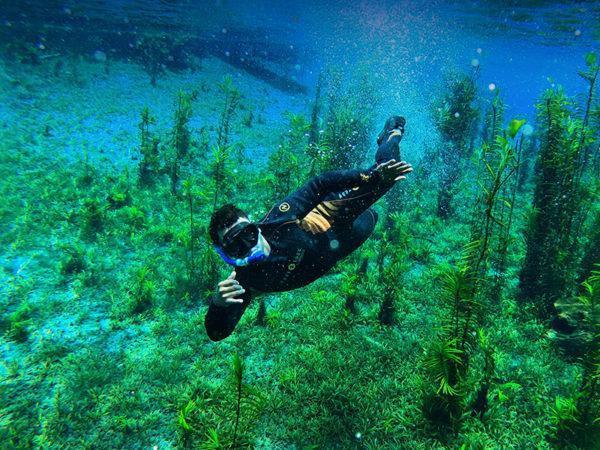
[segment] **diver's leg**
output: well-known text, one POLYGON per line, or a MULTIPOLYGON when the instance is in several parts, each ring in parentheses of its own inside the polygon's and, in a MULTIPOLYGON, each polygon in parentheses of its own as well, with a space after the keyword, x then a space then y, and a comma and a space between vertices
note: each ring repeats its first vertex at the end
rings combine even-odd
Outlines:
MULTIPOLYGON (((333 202, 336 206, 340 206, 339 211, 337 215, 336 222, 340 222, 351 223, 385 194, 394 186, 394 183, 385 185, 381 184, 373 187, 362 186, 355 190, 348 190, 337 194, 337 199, 333 202)), ((404 132, 404 127, 406 122, 404 118, 400 116, 391 116, 387 121, 377 140, 378 145, 378 149, 376 153, 376 162, 369 169, 369 171, 381 164, 391 160, 400 161, 400 150, 399 145, 404 132)))
MULTIPOLYGON (((334 225, 349 226, 364 212, 393 187, 395 183, 390 184, 381 184, 374 186, 363 186, 341 192, 328 194, 324 199, 326 204, 325 208, 329 213, 328 218, 333 219, 334 225)), ((376 162, 368 170, 369 172, 379 165, 391 160, 400 161, 400 150, 399 145, 404 133, 405 119, 400 116, 391 116, 386 122, 383 129, 377 138, 378 148, 375 158, 376 162)))
POLYGON ((338 258, 342 258, 350 254, 364 243, 373 232, 378 219, 378 214, 373 210, 369 208, 357 217, 355 221, 351 225, 346 223, 346 226, 340 226, 335 229, 334 233, 336 233, 340 247, 339 248, 338 258))

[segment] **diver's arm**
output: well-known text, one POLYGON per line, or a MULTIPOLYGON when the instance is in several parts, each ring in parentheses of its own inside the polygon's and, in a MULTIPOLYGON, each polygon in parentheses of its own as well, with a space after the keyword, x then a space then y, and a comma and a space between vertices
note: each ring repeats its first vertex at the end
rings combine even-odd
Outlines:
POLYGON ((311 179, 304 185, 296 191, 285 198, 279 207, 279 211, 285 212, 289 211, 293 218, 303 218, 317 205, 321 202, 326 195, 332 192, 338 192, 365 185, 376 185, 382 178, 381 172, 375 170, 375 166, 365 170, 354 169, 329 171, 311 179))

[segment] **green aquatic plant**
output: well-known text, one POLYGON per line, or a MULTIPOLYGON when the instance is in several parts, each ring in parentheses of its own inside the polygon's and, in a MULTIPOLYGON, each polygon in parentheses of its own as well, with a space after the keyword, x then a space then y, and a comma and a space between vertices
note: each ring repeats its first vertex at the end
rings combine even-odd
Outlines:
POLYGON ((24 343, 29 339, 30 333, 29 329, 33 322, 31 318, 33 310, 30 304, 26 300, 19 305, 19 307, 9 316, 8 323, 2 327, 4 328, 6 325, 7 329, 6 337, 11 340, 20 343, 24 343))
POLYGON ((342 273, 342 281, 340 287, 340 293, 345 299, 345 303, 344 305, 345 309, 351 313, 356 313, 356 301, 358 294, 359 274, 355 271, 356 267, 351 267, 351 271, 346 271, 342 273))
POLYGON ((217 130, 217 147, 222 148, 228 146, 231 132, 231 122, 239 106, 241 98, 241 94, 233 83, 232 79, 229 75, 224 77, 223 81, 218 86, 219 90, 225 95, 225 102, 221 114, 219 124, 217 130))
POLYGON ((172 136, 172 144, 175 151, 176 159, 180 161, 187 157, 189 151, 191 138, 191 133, 189 129, 189 122, 192 115, 192 109, 190 96, 180 91, 177 97, 173 128, 171 132, 172 136))
POLYGON ((237 443, 239 421, 241 413, 242 385, 243 379, 244 363, 236 352, 233 359, 232 372, 234 380, 236 386, 237 398, 234 429, 232 441, 232 447, 235 448, 237 443))
POLYGON ((217 274, 217 268, 213 256, 210 252, 214 253, 208 241, 199 241, 199 237, 206 234, 198 225, 196 219, 196 210, 210 201, 209 194, 195 184, 191 178, 183 181, 183 195, 186 202, 186 209, 188 234, 184 240, 186 250, 187 278, 186 282, 185 294, 188 299, 195 300, 207 290, 214 288, 214 281, 217 274))
POLYGON ((517 182, 517 192, 520 194, 527 190, 533 176, 534 166, 538 151, 539 141, 535 132, 527 139, 523 139, 519 170, 519 176, 517 182))
MULTIPOLYGON (((497 136, 495 142, 495 158, 508 158, 502 169, 509 178, 502 185, 497 194, 498 200, 495 204, 492 214, 494 222, 497 227, 496 234, 495 250, 492 254, 490 263, 494 276, 494 282, 490 289, 492 303, 497 304, 502 294, 506 281, 507 262, 509 247, 513 238, 512 234, 514 218, 514 209, 516 204, 521 165, 522 152, 524 136, 516 137, 526 120, 513 119, 509 124, 505 134, 509 137, 497 136)), ((488 159, 488 155, 484 154, 484 161, 488 159)))
POLYGON ((189 152, 191 141, 191 133, 189 129, 189 121, 192 114, 192 110, 190 96, 180 91, 178 94, 174 116, 174 124, 171 133, 171 152, 168 171, 171 182, 171 191, 173 195, 177 194, 181 172, 181 166, 189 156, 189 152))
POLYGON ((187 449, 190 445, 192 433, 196 431, 190 423, 190 416, 194 413, 197 408, 196 402, 191 398, 179 411, 177 418, 178 429, 181 435, 182 444, 187 449))
POLYGON ((579 132, 578 148, 579 166, 578 176, 581 177, 588 165, 592 154, 592 149, 591 145, 595 142, 593 130, 590 130, 590 119, 594 102, 594 97, 598 75, 600 71, 600 65, 596 53, 591 52, 586 55, 585 61, 587 69, 584 71, 579 71, 579 75, 588 83, 588 90, 586 103, 582 121, 579 132))
POLYGON ((488 397, 492 381, 496 370, 495 349, 491 343, 490 338, 483 328, 481 328, 477 331, 478 339, 478 345, 483 354, 484 362, 482 378, 474 400, 472 406, 472 415, 479 415, 480 419, 483 419, 485 414, 488 409, 489 405, 488 397))
POLYGON ((219 203, 224 204, 232 194, 234 185, 231 181, 236 179, 236 175, 237 167, 235 163, 233 150, 233 146, 214 146, 212 152, 212 159, 209 163, 208 172, 211 180, 212 200, 212 211, 216 210, 219 203))
POLYGON ((472 141, 479 116, 479 112, 475 104, 477 91, 474 77, 464 74, 446 79, 446 88, 441 97, 435 101, 432 109, 433 120, 440 134, 442 141, 439 151, 439 186, 437 206, 438 217, 446 218, 452 213, 451 202, 454 195, 454 188, 460 174, 473 151, 472 141))
POLYGON ((600 264, 596 264, 596 270, 592 270, 591 274, 587 280, 582 283, 582 291, 580 295, 556 302, 555 306, 561 318, 566 321, 573 330, 570 334, 558 334, 559 342, 572 353, 576 353, 583 371, 577 397, 570 402, 574 403, 568 408, 568 417, 564 420, 565 407, 558 408, 559 399, 557 397, 557 408, 552 410, 556 418, 557 437, 575 443, 579 440, 584 441, 594 441, 594 437, 600 435, 600 264))
POLYGON ((130 205, 131 201, 131 196, 127 186, 125 189, 121 189, 121 186, 115 186, 107 196, 107 200, 109 204, 111 209, 119 209, 125 206, 130 205))
POLYGON ((106 218, 105 206, 101 204, 100 200, 97 198, 84 198, 81 203, 80 213, 82 220, 82 231, 85 237, 92 237, 104 230, 106 218))
POLYGON ((193 204, 194 194, 193 185, 191 180, 185 180, 183 184, 184 191, 184 195, 187 200, 188 205, 189 221, 190 247, 189 270, 189 279, 191 280, 195 278, 195 259, 194 244, 195 238, 194 211, 194 202, 193 204))
POLYGON ((211 427, 206 433, 206 440, 199 446, 203 450, 219 450, 226 447, 220 440, 219 435, 217 430, 211 427))
POLYGON ((485 115, 482 136, 483 141, 491 145, 496 141, 497 137, 501 136, 502 132, 503 118, 506 107, 500 95, 500 91, 496 90, 490 106, 485 115))
POLYGON ((574 259, 574 249, 579 237, 572 233, 573 220, 581 213, 581 193, 578 185, 573 184, 579 170, 579 151, 577 140, 578 126, 572 119, 569 107, 573 103, 565 95, 562 89, 547 90, 538 106, 538 124, 544 132, 538 160, 538 165, 531 217, 526 236, 526 254, 524 263, 519 275, 519 297, 522 302, 532 304, 542 319, 549 320, 556 316, 554 301, 571 290, 574 259))
MULTIPOLYGON (((322 152, 314 168, 320 171, 356 167, 361 167, 371 147, 370 134, 374 124, 374 111, 378 101, 373 84, 368 75, 360 75, 347 86, 342 85, 342 72, 335 72, 331 74, 327 96, 327 111, 325 117, 323 135, 317 148, 322 152)), ((312 153, 318 155, 314 148, 312 153)))
POLYGON ((126 309, 129 314, 138 314, 143 312, 152 307, 156 296, 156 285, 152 278, 152 272, 149 266, 145 265, 136 269, 133 273, 132 279, 127 283, 126 290, 127 300, 126 309))
POLYGON ((158 78, 166 73, 166 63, 168 59, 170 51, 166 36, 142 36, 137 42, 137 48, 138 54, 137 58, 139 62, 150 77, 150 82, 152 86, 156 86, 157 80, 158 78))
POLYGON ((77 181, 80 187, 89 187, 92 183, 96 177, 96 171, 94 167, 90 164, 89 159, 89 152, 85 148, 81 163, 83 167, 81 173, 79 173, 77 177, 77 181))
POLYGON ((141 157, 139 163, 139 180, 142 185, 146 185, 150 183, 155 175, 161 171, 158 145, 160 140, 150 131, 150 126, 156 123, 155 117, 151 115, 148 107, 145 107, 141 113, 140 123, 138 125, 140 132, 140 151, 141 157))
POLYGON ((485 312, 489 310, 483 296, 488 286, 488 272, 490 253, 497 232, 494 225, 500 225, 495 215, 498 210, 502 188, 513 176, 516 170, 513 147, 503 138, 498 137, 498 145, 491 147, 484 141, 482 148, 483 173, 480 182, 481 188, 474 211, 475 215, 472 225, 470 242, 464 246, 461 258, 455 266, 445 267, 440 276, 440 296, 446 306, 446 312, 441 325, 441 331, 434 341, 430 354, 439 362, 435 367, 430 361, 425 367, 432 378, 440 387, 434 392, 427 392, 424 398, 423 410, 431 420, 457 428, 464 417, 464 409, 468 407, 482 416, 486 411, 491 378, 494 370, 493 351, 483 331, 477 332, 485 323, 485 312), (474 375, 469 373, 471 360, 478 350, 483 352, 485 363, 483 376, 472 405, 467 405, 466 399, 474 387, 468 380, 474 375), (460 363, 456 362, 459 355, 460 363))
POLYGON ((587 279, 591 274, 594 266, 600 259, 600 208, 596 208, 593 212, 594 218, 591 220, 590 231, 587 245, 584 251, 580 266, 578 280, 580 283, 587 279))
POLYGON ((64 246, 63 250, 64 254, 59 263, 59 272, 65 276, 79 273, 83 271, 88 267, 88 263, 86 259, 86 255, 84 247, 78 244, 64 246))
POLYGON ((573 436, 580 423, 577 418, 579 414, 577 407, 577 402, 575 398, 568 398, 557 396, 555 399, 554 405, 550 408, 550 418, 552 425, 559 440, 563 440, 568 439, 573 436))
POLYGON ((283 134, 277 149, 270 154, 267 164, 267 173, 263 178, 261 184, 265 185, 269 193, 267 204, 271 204, 299 187, 307 175, 303 169, 306 165, 304 162, 305 150, 307 143, 307 133, 309 129, 309 125, 303 115, 288 114, 288 118, 289 122, 288 131, 283 134))
POLYGON ((129 206, 122 209, 124 215, 123 218, 126 225, 128 226, 130 234, 136 232, 134 231, 143 228, 146 223, 146 213, 137 206, 129 206))

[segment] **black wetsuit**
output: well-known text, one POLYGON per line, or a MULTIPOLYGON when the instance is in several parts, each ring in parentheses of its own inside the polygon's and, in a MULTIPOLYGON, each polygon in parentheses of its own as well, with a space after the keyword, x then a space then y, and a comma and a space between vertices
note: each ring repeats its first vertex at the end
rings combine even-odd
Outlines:
POLYGON ((379 146, 376 156, 376 163, 367 170, 343 170, 326 172, 309 180, 306 184, 274 206, 258 224, 259 228, 271 247, 271 252, 266 259, 258 263, 236 268, 236 278, 246 292, 238 297, 243 299, 243 303, 217 307, 212 301, 204 321, 209 339, 216 341, 223 339, 231 334, 251 301, 252 293, 278 292, 292 290, 309 284, 327 272, 340 260, 360 246, 373 233, 377 220, 377 213, 369 207, 395 184, 383 183, 379 174, 373 171, 377 165, 392 159, 399 161, 399 143, 402 136, 393 136, 379 146), (311 212, 323 211, 331 225, 327 231, 314 234, 301 227, 299 222, 311 212), (336 207, 335 211, 323 209, 322 204, 330 202, 336 207))

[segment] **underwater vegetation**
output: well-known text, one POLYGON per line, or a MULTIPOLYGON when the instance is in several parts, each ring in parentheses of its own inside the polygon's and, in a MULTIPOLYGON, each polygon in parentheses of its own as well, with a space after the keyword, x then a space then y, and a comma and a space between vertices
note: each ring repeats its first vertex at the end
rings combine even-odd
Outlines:
MULTIPOLYGON (((422 156, 403 141, 402 157, 415 165, 414 177, 395 188, 375 207, 380 217, 374 236, 327 275, 304 289, 256 298, 233 336, 215 345, 205 336, 202 321, 215 284, 230 272, 215 254, 208 235, 209 216, 221 205, 232 201, 258 221, 276 202, 315 175, 327 170, 371 165, 379 124, 374 108, 385 101, 367 68, 346 75, 339 69, 323 70, 304 111, 285 111, 273 121, 239 75, 173 89, 168 115, 150 101, 134 113, 131 153, 120 166, 96 157, 100 148, 84 148, 75 159, 45 151, 61 124, 52 122, 32 125, 22 136, 0 127, 1 254, 0 288, 2 360, 0 367, 0 448, 595 448, 600 438, 600 224, 598 59, 590 52, 578 71, 588 89, 573 98, 558 86, 540 93, 534 123, 509 115, 499 88, 489 101, 480 91, 477 72, 448 74, 429 105, 432 127, 422 156), (260 165, 251 150, 262 141, 273 144, 260 165)), ((176 62, 189 69, 201 51, 187 40, 141 37, 133 50, 142 78, 159 88, 176 62)), ((14 64, 66 70, 36 56, 36 50, 11 46, 9 52, 21 55, 14 64)), ((289 65, 294 56, 275 43, 273 59, 289 65)), ((202 54, 228 49, 242 51, 222 37, 202 54)), ((82 61, 75 62, 83 82, 79 89, 90 89, 82 61)))

